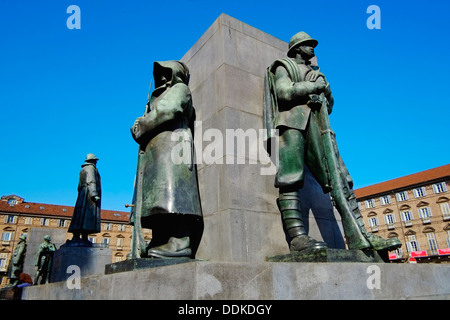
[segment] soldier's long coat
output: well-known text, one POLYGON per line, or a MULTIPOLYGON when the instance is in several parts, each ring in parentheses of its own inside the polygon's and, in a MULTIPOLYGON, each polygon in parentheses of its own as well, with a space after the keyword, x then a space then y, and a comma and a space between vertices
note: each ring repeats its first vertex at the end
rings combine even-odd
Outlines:
POLYGON ((78 189, 78 196, 70 226, 68 231, 72 233, 81 232, 90 234, 100 232, 101 212, 101 199, 96 202, 92 199, 95 196, 101 197, 101 183, 100 176, 97 169, 94 164, 90 163, 82 164, 82 170, 80 171, 78 189))

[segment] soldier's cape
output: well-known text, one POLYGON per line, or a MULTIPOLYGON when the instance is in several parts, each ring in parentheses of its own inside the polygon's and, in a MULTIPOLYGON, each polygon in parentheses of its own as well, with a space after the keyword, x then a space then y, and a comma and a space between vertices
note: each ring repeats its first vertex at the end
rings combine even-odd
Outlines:
MULTIPOLYGON (((276 125, 279 114, 278 109, 278 105, 276 96, 275 81, 275 72, 278 66, 282 66, 286 69, 289 75, 293 82, 299 82, 301 77, 299 70, 295 62, 292 59, 286 58, 277 60, 269 66, 266 70, 264 81, 263 113, 264 128, 267 129, 267 137, 269 140, 274 137, 274 129, 276 129, 276 125)), ((270 143, 267 145, 270 146, 270 143)))

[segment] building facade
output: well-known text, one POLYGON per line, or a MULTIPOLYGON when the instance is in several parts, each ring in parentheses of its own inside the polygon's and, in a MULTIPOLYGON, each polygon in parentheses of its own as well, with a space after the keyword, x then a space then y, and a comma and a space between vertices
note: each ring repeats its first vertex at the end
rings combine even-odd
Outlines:
POLYGON ((356 197, 367 229, 372 232, 386 238, 397 237, 402 241, 402 248, 390 253, 391 262, 450 262, 450 193, 449 189, 450 177, 450 164, 406 176, 355 190, 356 197))
MULTIPOLYGON (((26 234, 33 228, 60 228, 66 230, 66 240, 71 239, 73 234, 67 232, 73 213, 74 207, 58 205, 25 202, 24 199, 15 195, 9 195, 1 197, 0 206, 0 224, 1 234, 0 257, 0 287, 3 287, 9 283, 8 276, 8 269, 11 259, 13 253, 21 235, 26 234)), ((132 226, 128 224, 129 218, 129 212, 125 212, 108 210, 101 210, 101 232, 89 235, 90 241, 94 243, 102 243, 107 244, 112 251, 112 263, 124 260, 131 251, 131 244, 132 226)), ((147 241, 151 240, 151 230, 144 229, 144 234, 147 241)))

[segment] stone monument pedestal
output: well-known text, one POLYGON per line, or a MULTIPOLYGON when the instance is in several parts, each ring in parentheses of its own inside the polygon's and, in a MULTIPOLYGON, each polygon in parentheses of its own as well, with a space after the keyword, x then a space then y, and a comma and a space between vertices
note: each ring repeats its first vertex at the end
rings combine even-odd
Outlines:
POLYGON ((67 268, 70 266, 74 266, 79 267, 81 273, 80 276, 85 277, 95 275, 104 275, 105 265, 111 263, 112 255, 112 250, 101 244, 95 244, 80 246, 82 245, 71 245, 69 241, 57 250, 54 255, 51 276, 51 282, 65 281, 70 276, 74 273, 74 270, 67 268))
POLYGON ((388 252, 379 252, 370 250, 366 251, 360 250, 330 249, 313 249, 309 250, 305 250, 300 252, 292 252, 288 254, 278 255, 267 257, 265 261, 272 262, 347 262, 356 263, 360 262, 367 263, 378 263, 389 262, 388 256, 388 252))
POLYGON ((164 259, 146 258, 141 258, 131 259, 114 263, 108 264, 105 267, 105 274, 111 274, 121 272, 125 272, 143 269, 148 268, 152 268, 172 265, 175 264, 186 263, 196 261, 187 257, 181 257, 179 258, 164 259))
MULTIPOLYGON (((220 262, 191 260, 193 261, 166 266, 140 269, 103 275, 97 275, 80 278, 80 289, 70 289, 64 281, 24 288, 22 298, 26 300, 239 300, 319 300, 330 299, 334 300, 421 299, 450 299, 450 266, 445 264, 345 263, 328 262, 318 263, 276 262, 220 262)), ((165 309, 166 314, 176 315, 177 309, 165 309)))

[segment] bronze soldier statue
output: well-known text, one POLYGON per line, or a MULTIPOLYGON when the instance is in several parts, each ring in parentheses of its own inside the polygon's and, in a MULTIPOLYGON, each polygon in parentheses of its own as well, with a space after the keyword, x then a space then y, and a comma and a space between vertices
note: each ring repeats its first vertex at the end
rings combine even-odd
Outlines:
POLYGON ((353 189, 353 182, 343 161, 339 154, 334 133, 330 128, 328 115, 331 113, 334 101, 328 81, 319 68, 311 63, 311 59, 315 56, 314 49, 319 42, 304 32, 299 32, 292 37, 289 43, 288 58, 276 60, 267 70, 265 79, 264 108, 264 124, 271 140, 271 129, 277 129, 279 134, 279 161, 275 184, 279 191, 278 205, 291 252, 314 248, 319 249, 327 248, 327 244, 309 237, 303 224, 298 192, 303 186, 306 165, 325 193, 330 192, 336 207, 341 216, 347 245, 349 249, 376 250, 390 251, 402 246, 397 238, 384 239, 369 232, 365 229, 353 189))
POLYGON ((35 277, 34 284, 46 284, 50 283, 50 277, 53 260, 53 256, 56 249, 55 245, 51 241, 51 237, 47 234, 44 238, 44 242, 41 243, 37 250, 36 257, 35 266, 37 266, 37 271, 35 277), (39 278, 41 280, 39 283, 39 278))
POLYGON ((27 248, 26 240, 27 238, 26 234, 24 234, 19 237, 19 240, 12 256, 10 268, 10 283, 11 285, 15 285, 18 281, 18 274, 19 274, 23 271, 23 267, 27 248))
POLYGON ((68 232, 73 233, 72 243, 77 242, 83 242, 89 245, 88 235, 99 232, 101 220, 100 218, 101 212, 101 182, 99 173, 96 164, 98 159, 93 153, 88 153, 79 175, 78 194, 70 226, 69 227, 68 232))
POLYGON ((153 72, 155 83, 155 88, 146 107, 146 113, 137 119, 131 129, 132 136, 139 145, 138 164, 130 223, 134 225, 133 244, 133 257, 146 257, 163 258, 186 257, 194 258, 203 232, 203 220, 198 187, 196 166, 193 159, 194 151, 193 140, 195 113, 188 84, 189 80, 189 71, 186 65, 179 61, 154 62, 153 72), (184 144, 185 160, 181 163, 175 163, 171 153, 180 143, 184 144), (152 240, 146 248, 140 231, 142 227, 152 229, 152 240), (177 138, 173 139, 175 132, 177 138))

